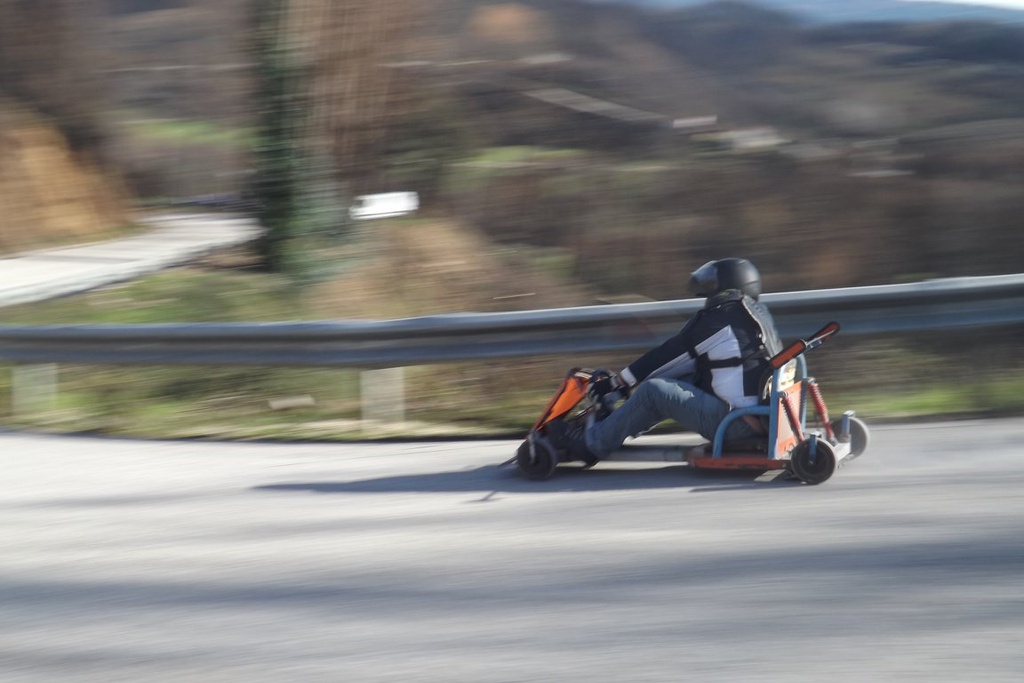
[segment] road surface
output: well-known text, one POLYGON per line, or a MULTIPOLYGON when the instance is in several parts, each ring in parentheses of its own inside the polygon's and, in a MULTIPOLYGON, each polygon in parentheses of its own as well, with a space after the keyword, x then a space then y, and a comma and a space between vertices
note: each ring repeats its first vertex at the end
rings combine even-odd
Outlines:
POLYGON ((129 681, 305 682, 734 681, 1020 681, 1024 674, 1024 420, 1011 420, 874 427, 871 450, 820 487, 687 471, 675 466, 602 464, 590 471, 568 471, 542 483, 522 481, 513 469, 496 467, 515 452, 512 442, 321 444, 158 442, 0 433, 4 466, 0 521, 0 681, 10 682, 129 681))
POLYGON ((35 302, 78 293, 137 278, 191 262, 210 252, 251 242, 260 235, 261 230, 254 220, 240 216, 191 214, 165 214, 150 216, 141 220, 147 227, 146 231, 119 239, 45 249, 0 257, 0 307, 35 302))

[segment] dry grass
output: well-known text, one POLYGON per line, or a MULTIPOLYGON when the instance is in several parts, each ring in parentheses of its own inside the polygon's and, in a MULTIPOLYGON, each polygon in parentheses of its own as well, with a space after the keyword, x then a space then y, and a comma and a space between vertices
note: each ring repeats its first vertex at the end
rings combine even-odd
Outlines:
POLYGON ((110 235, 111 229, 128 224, 123 193, 111 179, 101 174, 96 167, 73 154, 61 134, 53 127, 0 102, 0 202, 0 253, 10 253, 57 243, 84 242, 110 235))
POLYGON ((591 304, 597 301, 592 292, 572 281, 558 266, 547 268, 549 253, 524 246, 500 246, 488 241, 475 230, 453 221, 442 219, 413 219, 369 224, 360 240, 354 267, 345 275, 315 288, 309 296, 314 316, 328 318, 394 318, 468 311, 484 312, 537 309, 591 304))

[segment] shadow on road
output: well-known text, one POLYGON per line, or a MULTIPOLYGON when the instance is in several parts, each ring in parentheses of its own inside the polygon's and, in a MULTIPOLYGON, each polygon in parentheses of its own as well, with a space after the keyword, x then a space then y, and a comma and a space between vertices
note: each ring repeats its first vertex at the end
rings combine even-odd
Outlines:
POLYGON ((253 487, 259 491, 301 491, 319 493, 536 493, 612 491, 654 489, 689 488, 694 492, 762 489, 797 485, 781 476, 769 474, 758 477, 755 473, 695 471, 683 466, 673 466, 637 469, 616 468, 603 466, 590 470, 574 467, 562 467, 547 481, 531 481, 523 478, 514 467, 491 465, 463 471, 385 477, 365 480, 280 483, 253 487))

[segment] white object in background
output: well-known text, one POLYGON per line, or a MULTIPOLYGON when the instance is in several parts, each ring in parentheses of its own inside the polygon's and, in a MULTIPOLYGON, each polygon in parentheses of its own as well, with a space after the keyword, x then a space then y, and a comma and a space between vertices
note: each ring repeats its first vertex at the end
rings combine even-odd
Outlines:
POLYGON ((400 216, 415 212, 419 207, 419 198, 417 192, 391 192, 358 196, 350 210, 350 217, 356 220, 362 220, 400 216))

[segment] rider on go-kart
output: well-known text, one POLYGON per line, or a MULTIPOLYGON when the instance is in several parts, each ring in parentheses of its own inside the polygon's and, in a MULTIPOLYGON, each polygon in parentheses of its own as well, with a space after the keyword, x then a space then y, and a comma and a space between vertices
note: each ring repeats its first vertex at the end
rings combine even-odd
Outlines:
MULTIPOLYGON (((617 391, 629 398, 603 419, 572 422, 553 420, 545 430, 556 448, 564 450, 568 457, 591 465, 618 449, 627 437, 641 434, 668 418, 710 440, 731 409, 756 405, 764 400, 764 385, 771 372, 768 359, 783 349, 769 311, 758 300, 761 293, 761 278, 755 266, 745 259, 727 258, 708 262, 692 273, 688 284, 692 295, 706 297, 705 306, 674 336, 648 352, 616 374, 594 380, 588 393, 595 399, 617 391)), ((727 442, 761 437, 766 433, 760 420, 749 415, 746 420, 736 420, 725 433, 727 442)))

